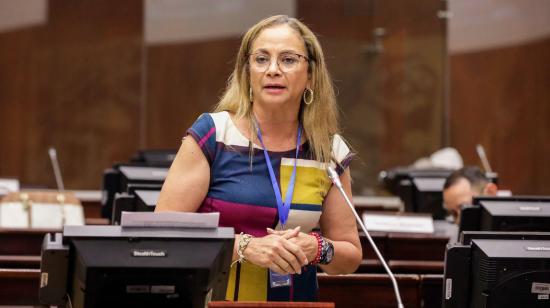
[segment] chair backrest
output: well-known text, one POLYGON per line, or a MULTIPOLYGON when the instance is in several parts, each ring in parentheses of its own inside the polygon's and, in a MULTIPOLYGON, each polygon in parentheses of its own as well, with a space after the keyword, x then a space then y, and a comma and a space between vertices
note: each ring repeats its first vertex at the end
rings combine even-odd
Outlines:
POLYGON ((23 191, 9 193, 0 200, 0 227, 5 228, 60 228, 64 225, 84 225, 84 212, 80 201, 75 197, 73 193, 49 191, 23 191))

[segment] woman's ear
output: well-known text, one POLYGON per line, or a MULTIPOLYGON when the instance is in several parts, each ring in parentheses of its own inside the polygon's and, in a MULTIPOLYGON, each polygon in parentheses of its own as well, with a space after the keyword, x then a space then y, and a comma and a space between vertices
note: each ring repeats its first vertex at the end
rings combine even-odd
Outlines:
POLYGON ((496 196, 497 194, 498 188, 496 184, 492 183, 488 183, 483 190, 483 194, 485 195, 492 196, 496 196))

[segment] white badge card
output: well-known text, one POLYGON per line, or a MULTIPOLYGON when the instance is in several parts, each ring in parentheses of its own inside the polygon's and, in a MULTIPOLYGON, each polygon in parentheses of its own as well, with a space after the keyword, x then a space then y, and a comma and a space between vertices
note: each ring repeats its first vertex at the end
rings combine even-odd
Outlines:
POLYGON ((291 276, 288 274, 279 274, 270 270, 269 269, 270 280, 270 284, 271 288, 284 287, 290 286, 291 282, 291 276))

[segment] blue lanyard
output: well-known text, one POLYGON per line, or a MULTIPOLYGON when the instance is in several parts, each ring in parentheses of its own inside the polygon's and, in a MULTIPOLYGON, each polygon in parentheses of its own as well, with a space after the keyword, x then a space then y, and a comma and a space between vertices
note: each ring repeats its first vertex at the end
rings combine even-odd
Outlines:
POLYGON ((274 191, 278 208, 279 219, 283 229, 286 224, 288 217, 293 194, 294 189, 295 185, 296 176, 297 158, 298 160, 299 149, 301 145, 301 124, 298 125, 297 141, 295 159, 292 173, 290 181, 287 188, 286 198, 283 204, 282 197, 282 192, 279 187, 277 180, 274 173, 270 158, 266 149, 263 143, 262 137, 259 125, 256 122, 257 130, 257 135, 263 149, 266 162, 269 172, 271 181, 274 191))

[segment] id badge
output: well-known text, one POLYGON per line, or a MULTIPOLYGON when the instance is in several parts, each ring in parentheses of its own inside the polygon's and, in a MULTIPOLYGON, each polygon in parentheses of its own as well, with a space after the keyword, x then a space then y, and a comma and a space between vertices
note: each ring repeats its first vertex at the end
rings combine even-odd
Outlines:
POLYGON ((269 269, 270 283, 271 288, 283 287, 287 287, 290 286, 291 282, 291 275, 289 274, 279 274, 269 269))

